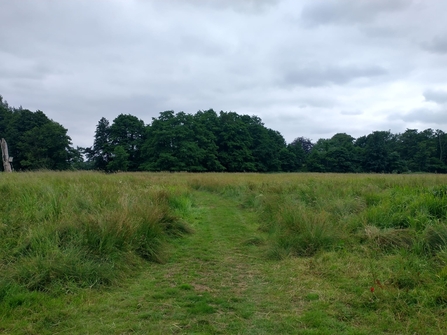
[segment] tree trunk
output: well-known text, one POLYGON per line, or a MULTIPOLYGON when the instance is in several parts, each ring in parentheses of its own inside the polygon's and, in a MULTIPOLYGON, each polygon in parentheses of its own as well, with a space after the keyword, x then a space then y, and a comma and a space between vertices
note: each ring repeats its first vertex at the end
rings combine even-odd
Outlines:
POLYGON ((10 163, 10 159, 8 151, 8 147, 6 142, 4 138, 2 138, 1 141, 1 147, 2 155, 4 170, 6 172, 12 172, 11 164, 10 163))

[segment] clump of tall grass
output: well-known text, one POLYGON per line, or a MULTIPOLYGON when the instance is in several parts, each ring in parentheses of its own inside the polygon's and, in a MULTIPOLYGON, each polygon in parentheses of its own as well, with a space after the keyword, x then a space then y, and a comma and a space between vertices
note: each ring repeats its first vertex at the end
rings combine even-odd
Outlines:
POLYGON ((441 251, 447 250, 447 224, 439 222, 434 224, 427 226, 422 235, 424 245, 427 251, 431 254, 435 254, 441 251))
POLYGON ((376 226, 365 226, 364 231, 359 233, 360 239, 367 243, 368 247, 377 252, 403 248, 404 249, 409 249, 413 246, 416 237, 414 231, 407 229, 396 229, 392 228, 382 229, 376 226))
POLYGON ((430 229, 424 234, 424 230, 437 222, 444 222, 447 217, 447 203, 443 185, 437 186, 440 177, 404 176, 338 175, 321 175, 320 180, 313 175, 291 175, 287 181, 283 174, 259 181, 246 192, 244 204, 255 209, 259 215, 262 230, 269 232, 273 253, 280 255, 312 255, 318 251, 349 245, 356 246, 359 242, 376 251, 392 252, 402 248, 418 253, 434 248, 426 246, 434 242, 428 242, 430 229))
POLYGON ((166 185, 150 178, 143 179, 137 174, 133 176, 123 174, 111 175, 96 173, 57 173, 43 172, 16 174, 1 177, 0 189, 4 194, 0 207, 2 214, 0 221, 0 254, 1 258, 0 291, 18 285, 30 290, 55 292, 75 287, 89 287, 112 284, 135 269, 145 260, 162 263, 166 258, 165 246, 171 236, 180 236, 191 231, 182 218, 186 216, 191 206, 190 195, 185 188, 166 185))
POLYGON ((263 202, 258 209, 261 221, 261 229, 269 233, 271 248, 269 253, 271 258, 282 258, 286 256, 312 256, 320 250, 327 250, 340 243, 343 238, 343 228, 337 227, 331 219, 330 213, 323 211, 316 212, 313 208, 308 206, 304 202, 296 201, 276 195, 278 196, 263 197, 263 202))

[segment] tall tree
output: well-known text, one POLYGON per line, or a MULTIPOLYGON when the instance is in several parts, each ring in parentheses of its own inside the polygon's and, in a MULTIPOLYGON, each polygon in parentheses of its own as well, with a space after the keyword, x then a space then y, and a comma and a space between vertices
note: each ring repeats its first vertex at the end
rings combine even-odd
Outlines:
POLYGON ((306 170, 306 162, 309 155, 314 145, 310 139, 303 137, 299 137, 295 139, 287 146, 289 151, 293 153, 296 158, 292 171, 302 171, 306 170))
POLYGON ((351 172, 356 172, 360 170, 360 162, 359 151, 354 146, 354 138, 347 134, 343 133, 339 133, 334 135, 331 139, 319 140, 312 149, 307 162, 309 171, 322 172, 336 172, 340 173, 351 172))
POLYGON ((4 136, 8 142, 10 156, 14 158, 13 165, 15 170, 50 169, 55 169, 62 170, 70 167, 69 161, 70 159, 71 139, 67 134, 67 130, 58 123, 51 120, 41 111, 32 112, 26 109, 21 108, 5 108, 3 105, 2 126, 4 130, 4 136))
POLYGON ((217 145, 219 148, 219 160, 228 172, 256 171, 256 167, 251 149, 252 143, 252 138, 248 128, 248 122, 241 116, 233 112, 225 112, 221 111, 219 115, 220 127, 217 136, 217 145))
POLYGON ((397 136, 388 131, 376 131, 366 136, 360 137, 356 142, 356 146, 360 147, 363 153, 362 165, 365 172, 388 173, 395 171, 402 171, 405 167, 405 162, 401 159, 397 149, 397 136))
POLYGON ((195 137, 195 140, 200 148, 204 150, 204 154, 201 159, 201 165, 204 169, 204 171, 224 171, 224 166, 218 161, 218 147, 216 143, 219 129, 219 119, 217 113, 211 109, 204 111, 198 111, 193 117, 193 129, 195 137))
POLYGON ((286 144, 284 139, 279 132, 266 128, 259 117, 255 116, 243 116, 244 123, 247 123, 248 129, 252 140, 250 149, 253 157, 256 171, 261 172, 275 172, 281 170, 281 163, 280 156, 281 150, 286 149, 286 144))
MULTIPOLYGON (((134 116, 121 114, 113 120, 113 124, 110 126, 109 139, 111 145, 115 148, 119 146, 123 148, 127 154, 128 160, 128 164, 126 170, 137 171, 141 163, 141 149, 144 141, 145 125, 143 121, 134 116)), ((117 157, 114 153, 111 157, 112 160, 117 157)), ((121 160, 123 156, 120 151, 121 160)))
POLYGON ((39 127, 35 127, 23 133, 20 140, 17 144, 17 148, 20 167, 27 170, 40 169, 64 170, 69 168, 70 150, 70 138, 66 135, 67 130, 60 125, 54 122, 49 122, 39 127))
POLYGON ((144 162, 140 168, 147 170, 186 171, 204 171, 205 169, 202 163, 206 155, 206 150, 200 147, 197 140, 197 135, 194 128, 194 120, 192 116, 181 112, 176 114, 172 111, 161 112, 159 118, 153 118, 153 122, 147 129, 146 140, 143 146, 143 154, 144 162))
POLYGON ((86 154, 88 159, 92 162, 95 169, 102 170, 106 170, 108 163, 111 161, 113 149, 112 148, 112 144, 110 138, 110 123, 106 118, 102 117, 99 121, 97 125, 94 137, 94 145, 90 148, 86 149, 86 154))
POLYGON ((114 148, 112 156, 113 158, 107 165, 107 170, 111 172, 122 171, 122 172, 127 171, 128 171, 129 163, 129 155, 125 148, 123 146, 119 145, 115 147, 114 148))

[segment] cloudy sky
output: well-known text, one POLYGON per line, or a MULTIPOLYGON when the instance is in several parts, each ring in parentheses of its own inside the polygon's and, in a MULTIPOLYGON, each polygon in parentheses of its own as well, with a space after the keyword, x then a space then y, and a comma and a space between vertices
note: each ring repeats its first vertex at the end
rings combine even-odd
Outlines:
POLYGON ((12 106, 44 111, 47 116, 67 128, 75 146, 92 146, 95 127, 102 116, 111 121, 121 113, 135 115, 147 124, 162 111, 171 110, 193 113, 210 108, 260 116, 267 127, 280 131, 288 142, 299 136, 305 136, 315 141, 342 132, 358 137, 376 130, 390 130, 394 133, 403 132, 406 128, 423 130, 429 128, 447 130, 447 1, 443 0, 16 0, 0 0, 0 94, 12 106))

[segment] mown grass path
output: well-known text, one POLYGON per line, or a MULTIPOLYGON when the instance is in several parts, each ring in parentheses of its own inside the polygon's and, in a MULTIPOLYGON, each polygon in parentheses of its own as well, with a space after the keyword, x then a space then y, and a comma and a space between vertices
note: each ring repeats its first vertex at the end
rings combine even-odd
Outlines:
POLYGON ((280 266, 266 260, 261 247, 247 242, 260 234, 254 213, 243 210, 235 200, 204 192, 194 192, 195 206, 192 225, 195 231, 192 235, 175 240, 168 263, 164 264, 149 264, 141 275, 126 282, 118 289, 112 289, 107 293, 95 294, 85 298, 71 323, 70 333, 149 334, 256 334, 295 333, 298 326, 299 304, 293 302, 293 297, 284 283, 291 278, 278 278, 275 284, 275 272, 280 266))
MULTIPOLYGON (((375 294, 370 293, 370 274, 356 254, 345 251, 328 251, 312 257, 291 257, 280 260, 268 260, 267 251, 271 246, 267 243, 261 243, 267 238, 259 229, 257 213, 243 207, 238 198, 200 191, 192 191, 193 206, 187 218, 195 233, 171 241, 168 262, 164 264, 144 263, 144 268, 135 276, 129 277, 117 286, 98 289, 86 289, 62 296, 48 296, 44 303, 36 302, 18 307, 14 312, 18 312, 23 317, 9 318, 3 325, 0 313, 0 333, 11 334, 299 334, 444 334, 444 321, 434 313, 418 321, 392 312, 380 300, 390 294, 386 289, 375 294)), ((399 302, 404 312, 408 307, 405 301, 399 302)))

